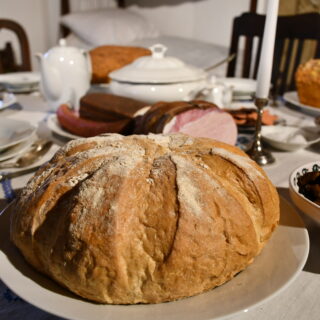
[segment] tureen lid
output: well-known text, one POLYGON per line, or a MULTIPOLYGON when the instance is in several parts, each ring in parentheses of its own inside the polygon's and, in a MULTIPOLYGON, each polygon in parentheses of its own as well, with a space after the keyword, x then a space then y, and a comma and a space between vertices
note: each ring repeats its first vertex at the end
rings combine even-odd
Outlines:
POLYGON ((200 69, 186 64, 177 58, 164 56, 168 48, 161 44, 156 44, 149 48, 151 49, 152 55, 138 58, 132 63, 110 73, 109 77, 114 80, 118 81, 136 83, 174 83, 179 82, 194 81, 206 78, 206 73, 200 69))

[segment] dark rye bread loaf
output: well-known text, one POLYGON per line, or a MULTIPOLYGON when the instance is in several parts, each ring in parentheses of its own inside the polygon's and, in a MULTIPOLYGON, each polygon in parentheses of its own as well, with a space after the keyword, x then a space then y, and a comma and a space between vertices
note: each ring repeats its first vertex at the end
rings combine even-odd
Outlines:
POLYGON ((224 283, 251 264, 267 242, 279 221, 279 200, 276 190, 260 167, 238 148, 209 139, 195 138, 180 134, 160 135, 143 136, 102 135, 94 138, 73 140, 57 152, 51 161, 39 169, 23 190, 12 211, 11 238, 29 263, 38 270, 84 298, 103 303, 121 304, 156 303, 175 300, 204 292, 224 283))
POLYGON ((143 102, 128 98, 111 94, 101 93, 89 93, 80 99, 80 107, 79 114, 64 104, 59 107, 57 111, 57 117, 60 125, 70 133, 83 137, 90 137, 105 133, 118 133, 127 135, 132 133, 134 129, 134 114, 143 107, 146 105, 143 102))
POLYGON ((80 117, 83 118, 98 121, 103 121, 107 122, 112 121, 116 121, 124 119, 132 119, 137 111, 142 108, 147 104, 140 101, 125 97, 111 94, 103 93, 89 93, 81 98, 80 103, 80 111, 79 109, 80 117))

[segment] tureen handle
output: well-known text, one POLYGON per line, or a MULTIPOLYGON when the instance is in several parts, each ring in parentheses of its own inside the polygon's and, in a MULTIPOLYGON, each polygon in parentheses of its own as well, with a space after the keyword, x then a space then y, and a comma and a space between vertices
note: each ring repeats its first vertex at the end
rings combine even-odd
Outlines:
POLYGON ((155 58, 163 58, 168 48, 162 44, 156 44, 152 46, 148 49, 150 49, 152 53, 152 57, 155 58))

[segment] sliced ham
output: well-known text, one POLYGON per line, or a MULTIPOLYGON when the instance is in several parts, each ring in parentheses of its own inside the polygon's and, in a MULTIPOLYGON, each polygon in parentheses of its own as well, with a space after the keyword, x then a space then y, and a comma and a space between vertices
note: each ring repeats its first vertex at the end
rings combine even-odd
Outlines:
POLYGON ((206 101, 196 100, 188 102, 183 101, 169 102, 159 102, 150 107, 143 115, 140 114, 136 122, 135 133, 141 133, 145 134, 150 133, 167 133, 182 132, 197 137, 205 137, 210 138, 230 144, 235 144, 237 139, 237 126, 232 116, 228 113, 220 109, 215 105, 206 101))
POLYGON ((170 133, 179 132, 187 134, 191 136, 211 138, 223 142, 234 145, 237 139, 237 127, 232 117, 227 113, 218 109, 211 108, 205 110, 197 109, 189 110, 174 117, 164 129, 164 133, 170 133))

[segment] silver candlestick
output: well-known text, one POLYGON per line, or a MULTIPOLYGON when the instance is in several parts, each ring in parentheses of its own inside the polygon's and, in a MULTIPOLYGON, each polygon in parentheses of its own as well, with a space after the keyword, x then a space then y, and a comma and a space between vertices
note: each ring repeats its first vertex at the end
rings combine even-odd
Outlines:
POLYGON ((260 165, 263 166, 275 162, 275 160, 271 153, 268 151, 263 149, 261 141, 261 131, 262 119, 263 109, 268 103, 268 99, 260 98, 255 98, 255 104, 258 110, 257 115, 258 113, 256 124, 254 140, 251 146, 247 151, 247 154, 255 161, 260 165))

